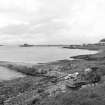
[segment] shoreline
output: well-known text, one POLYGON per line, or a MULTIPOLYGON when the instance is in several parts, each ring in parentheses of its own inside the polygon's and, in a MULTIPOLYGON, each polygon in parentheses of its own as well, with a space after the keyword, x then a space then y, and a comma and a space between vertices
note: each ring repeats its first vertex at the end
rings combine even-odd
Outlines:
MULTIPOLYGON (((33 99, 35 99, 32 94, 30 97, 31 92, 37 95, 37 97, 40 101, 40 102, 44 100, 43 98, 48 98, 49 97, 48 95, 45 97, 46 92, 47 93, 49 94, 55 88, 58 88, 59 86, 57 87, 57 83, 58 85, 60 84, 59 80, 56 84, 55 81, 56 79, 63 76, 64 75, 70 73, 78 72, 80 73, 84 71, 84 69, 91 67, 97 67, 101 70, 100 72, 104 78, 105 74, 105 70, 104 72, 105 64, 105 52, 102 48, 102 52, 98 51, 101 49, 98 49, 96 54, 79 55, 77 56, 71 57, 74 59, 72 60, 68 60, 66 59, 52 62, 46 63, 37 64, 33 65, 29 65, 25 64, 26 63, 20 65, 18 62, 18 64, 11 62, 0 61, 0 66, 8 68, 12 70, 14 70, 22 73, 26 75, 25 77, 19 78, 12 80, 8 81, 0 82, 0 92, 2 93, 1 97, 3 98, 4 105, 9 105, 9 103, 12 103, 14 98, 15 98, 15 102, 17 98, 18 100, 18 96, 21 100, 22 97, 26 97, 26 94, 29 95, 25 100, 30 100, 31 103, 33 99), (8 87, 10 90, 7 91, 8 87), (12 92, 9 91, 12 89, 12 92), (7 96, 8 93, 8 98, 7 96)), ((59 92, 55 94, 63 94, 61 93, 63 92, 59 92)), ((59 96, 61 97, 63 95, 59 96)), ((76 92, 78 92, 77 90, 76 92)), ((26 103, 25 105, 27 105, 26 103)), ((33 103, 32 105, 34 105, 33 103)), ((68 94, 68 91, 67 92, 68 94)), ((65 93, 66 95, 66 92, 65 93)))
MULTIPOLYGON (((35 63, 37 64, 31 63, 17 62, 2 61, 0 61, 0 65, 1 67, 5 67, 6 68, 17 72, 18 74, 18 72, 22 74, 27 76, 31 75, 32 76, 36 76, 40 75, 42 76, 46 76, 49 74, 45 75, 47 74, 43 74, 43 72, 47 72, 49 68, 50 69, 57 70, 58 67, 58 70, 61 65, 64 65, 69 64, 69 66, 73 66, 68 68, 71 69, 73 69, 71 70, 73 74, 73 70, 75 68, 72 68, 74 66, 75 67, 75 63, 78 63, 80 59, 80 63, 82 59, 83 60, 87 60, 85 58, 88 56, 93 56, 97 54, 101 54, 100 53, 98 50, 97 53, 93 54, 89 54, 81 55, 73 56, 69 57, 71 58, 71 60, 67 59, 58 60, 45 63, 35 63), (43 69, 45 70, 42 70, 43 69)), ((64 71, 63 69, 63 72, 66 72, 66 70, 64 71)), ((62 66, 61 70, 63 67, 64 66, 62 66)), ((62 72, 62 70, 59 71, 62 72)), ((84 50, 86 50, 85 48, 84 50)))
MULTIPOLYGON (((27 69, 31 69, 33 66, 35 69, 35 66, 38 70, 38 68, 42 68, 47 66, 50 65, 50 66, 53 65, 59 65, 63 63, 68 63, 68 62, 72 64, 72 62, 78 62, 80 60, 86 60, 84 58, 88 56, 93 56, 97 54, 101 54, 100 53, 98 50, 97 53, 93 54, 88 54, 82 55, 72 56, 69 58, 73 58, 71 60, 67 59, 58 60, 44 63, 35 63, 37 64, 31 63, 17 62, 2 61, 0 61, 0 66, 8 68, 11 70, 19 72, 27 75, 28 74, 23 71, 15 69, 15 67, 18 68, 18 67, 22 69, 26 67, 27 69), (12 67, 13 65, 13 69, 12 67)), ((85 48, 84 50, 86 50, 85 48)), ((29 70, 28 72, 30 72, 29 70)))

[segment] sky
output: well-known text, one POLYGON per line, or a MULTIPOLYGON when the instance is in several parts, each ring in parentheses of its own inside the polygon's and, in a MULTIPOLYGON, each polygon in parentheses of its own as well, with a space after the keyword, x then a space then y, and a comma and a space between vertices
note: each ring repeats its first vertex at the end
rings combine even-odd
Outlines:
POLYGON ((105 0, 0 0, 0 44, 20 44, 24 43, 37 44, 76 44, 91 43, 95 43, 99 41, 100 39, 105 38, 105 0))

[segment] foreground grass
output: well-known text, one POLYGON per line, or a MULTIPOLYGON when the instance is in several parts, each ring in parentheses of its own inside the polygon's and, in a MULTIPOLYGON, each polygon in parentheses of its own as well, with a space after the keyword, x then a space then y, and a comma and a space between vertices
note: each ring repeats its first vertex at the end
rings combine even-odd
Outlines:
MULTIPOLYGON (((104 84, 98 85, 95 87, 86 87, 81 89, 77 91, 74 91, 70 92, 72 91, 68 91, 65 93, 59 94, 58 96, 50 98, 48 98, 42 101, 39 105, 105 105, 105 82, 104 84)), ((34 104, 32 105, 36 105, 38 104, 34 104)))

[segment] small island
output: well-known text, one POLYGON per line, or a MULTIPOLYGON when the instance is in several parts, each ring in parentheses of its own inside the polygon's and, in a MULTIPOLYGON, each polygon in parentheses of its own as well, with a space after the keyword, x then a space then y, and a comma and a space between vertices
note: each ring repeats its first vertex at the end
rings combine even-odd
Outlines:
POLYGON ((27 43, 24 44, 19 46, 22 47, 33 47, 35 45, 25 44, 27 43))

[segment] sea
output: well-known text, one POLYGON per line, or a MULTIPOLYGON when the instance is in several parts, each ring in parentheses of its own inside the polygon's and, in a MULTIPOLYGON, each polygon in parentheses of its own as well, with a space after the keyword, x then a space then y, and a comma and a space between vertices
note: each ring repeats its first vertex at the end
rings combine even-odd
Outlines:
POLYGON ((27 47, 11 46, 0 46, 0 61, 5 61, 16 62, 31 63, 35 63, 33 64, 40 63, 45 63, 54 61, 59 60, 68 59, 72 59, 69 57, 78 55, 93 54, 97 52, 97 51, 82 50, 78 49, 68 49, 60 47, 27 47))

